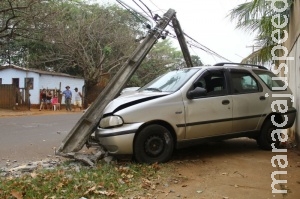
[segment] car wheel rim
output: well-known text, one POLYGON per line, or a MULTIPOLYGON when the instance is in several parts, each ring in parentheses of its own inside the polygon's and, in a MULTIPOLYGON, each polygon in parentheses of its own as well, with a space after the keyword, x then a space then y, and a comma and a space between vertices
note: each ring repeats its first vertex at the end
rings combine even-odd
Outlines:
POLYGON ((154 136, 150 137, 150 138, 146 140, 145 145, 145 151, 148 155, 153 157, 157 156, 163 152, 164 146, 164 141, 162 137, 157 136, 154 136))

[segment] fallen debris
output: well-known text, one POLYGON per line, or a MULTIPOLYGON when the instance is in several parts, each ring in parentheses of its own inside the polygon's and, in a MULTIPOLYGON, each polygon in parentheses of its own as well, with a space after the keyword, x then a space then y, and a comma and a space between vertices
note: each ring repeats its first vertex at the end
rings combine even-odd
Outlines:
MULTIPOLYGON (((20 176, 28 174, 32 175, 36 170, 43 169, 49 170, 54 169, 58 166, 62 166, 65 161, 75 160, 67 166, 63 167, 66 169, 73 169, 79 173, 81 167, 84 166, 95 167, 98 161, 102 160, 108 164, 115 159, 113 157, 108 155, 106 151, 100 147, 99 147, 89 153, 76 153, 60 154, 60 156, 56 156, 48 155, 46 159, 40 161, 30 162, 21 165, 7 164, 3 167, 0 168, 0 177, 11 178, 22 177, 20 176), (69 159, 65 159, 65 157, 69 159)), ((7 160, 7 163, 17 163, 17 161, 13 161, 7 160)), ((54 152, 56 153, 56 149, 54 152)))
POLYGON ((59 155, 68 158, 74 159, 82 162, 92 167, 94 167, 98 160, 102 158, 106 158, 108 154, 107 153, 103 148, 99 146, 99 147, 96 148, 94 152, 92 152, 92 154, 79 153, 75 152, 67 153, 57 153, 55 150, 56 155, 59 155))
POLYGON ((21 165, 18 165, 11 167, 11 165, 6 165, 6 167, 4 167, 0 168, 0 177, 20 177, 23 175, 31 173, 38 169, 53 169, 61 164, 63 161, 61 158, 57 157, 53 158, 46 158, 46 159, 41 161, 29 162, 25 164, 21 165))

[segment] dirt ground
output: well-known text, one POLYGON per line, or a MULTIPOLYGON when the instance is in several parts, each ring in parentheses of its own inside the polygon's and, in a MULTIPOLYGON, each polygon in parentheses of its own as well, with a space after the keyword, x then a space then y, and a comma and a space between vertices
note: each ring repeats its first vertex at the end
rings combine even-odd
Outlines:
MULTIPOLYGON (((257 146, 255 141, 247 138, 241 138, 212 143, 204 144, 196 147, 175 151, 172 160, 167 164, 174 168, 172 173, 168 173, 166 177, 162 177, 152 186, 152 190, 148 192, 149 198, 170 199, 178 198, 205 199, 269 199, 273 198, 280 199, 300 199, 300 151, 295 148, 288 149, 287 152, 277 153, 260 150, 257 146), (276 180, 286 180, 286 183, 280 183, 274 186, 278 190, 287 190, 287 193, 272 193, 271 187, 272 181, 271 174, 278 171, 286 172, 286 174, 276 175, 276 180), (272 166, 271 159, 276 155, 282 155, 287 158, 288 164, 286 168, 279 168, 278 164, 275 160, 275 167, 272 166)), ((0 109, 0 117, 11 117, 31 115, 56 114, 71 114, 65 110, 53 111, 31 109, 31 111, 21 110, 6 110, 0 109)), ((282 165, 285 162, 281 161, 282 165)), ((163 164, 159 166, 163 167, 163 164)))
POLYGON ((52 110, 46 109, 39 111, 39 109, 37 108, 32 108, 29 110, 26 108, 20 108, 16 110, 5 109, 1 109, 0 107, 0 117, 13 117, 20 116, 37 115, 46 115, 53 114, 51 115, 60 114, 66 114, 82 112, 84 111, 79 110, 79 108, 76 109, 76 111, 69 112, 64 109, 54 111, 52 110))
POLYGON ((255 141, 247 138, 234 139, 221 142, 205 144, 197 147, 189 148, 175 152, 173 160, 170 162, 174 167, 176 172, 173 173, 165 184, 159 184, 154 195, 158 198, 191 198, 216 199, 220 198, 237 199, 272 199, 270 198, 296 199, 300 199, 300 152, 295 149, 289 149, 287 153, 283 154, 287 156, 288 164, 287 168, 282 169, 277 166, 273 167, 271 163, 271 158, 276 154, 269 151, 265 151, 258 149, 255 141), (287 171, 287 175, 277 175, 275 179, 287 180, 287 183, 283 183, 274 187, 279 190, 287 190, 287 194, 272 193, 271 183, 272 185, 271 173, 277 171, 287 171))

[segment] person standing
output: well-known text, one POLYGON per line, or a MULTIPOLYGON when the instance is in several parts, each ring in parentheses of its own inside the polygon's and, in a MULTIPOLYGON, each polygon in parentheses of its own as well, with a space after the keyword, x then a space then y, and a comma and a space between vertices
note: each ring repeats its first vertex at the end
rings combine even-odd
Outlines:
POLYGON ((79 92, 77 87, 73 90, 75 90, 75 98, 74 107, 74 111, 76 111, 76 107, 78 106, 81 112, 82 106, 82 95, 80 91, 79 92))
POLYGON ((47 92, 46 99, 46 106, 48 110, 51 110, 52 108, 52 102, 51 104, 52 98, 52 94, 50 90, 47 92))
POLYGON ((47 96, 46 98, 47 95, 45 87, 40 94, 40 96, 41 102, 39 111, 41 111, 42 107, 44 110, 44 106, 46 105, 46 100, 47 96))
POLYGON ((62 93, 65 97, 66 110, 69 111, 73 110, 71 108, 72 93, 70 89, 70 86, 66 86, 65 88, 67 89, 62 93))

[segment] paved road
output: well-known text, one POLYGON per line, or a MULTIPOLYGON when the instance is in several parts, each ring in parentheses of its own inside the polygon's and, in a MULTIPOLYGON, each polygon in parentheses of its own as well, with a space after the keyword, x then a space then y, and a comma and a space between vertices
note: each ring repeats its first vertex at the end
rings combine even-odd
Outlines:
POLYGON ((80 118, 82 115, 82 113, 69 113, 71 114, 53 115, 39 115, 15 117, 0 118, 0 166, 4 165, 7 160, 13 161, 15 160, 19 163, 31 161, 36 161, 44 159, 49 155, 54 155, 54 147, 58 148, 65 137, 80 118))

